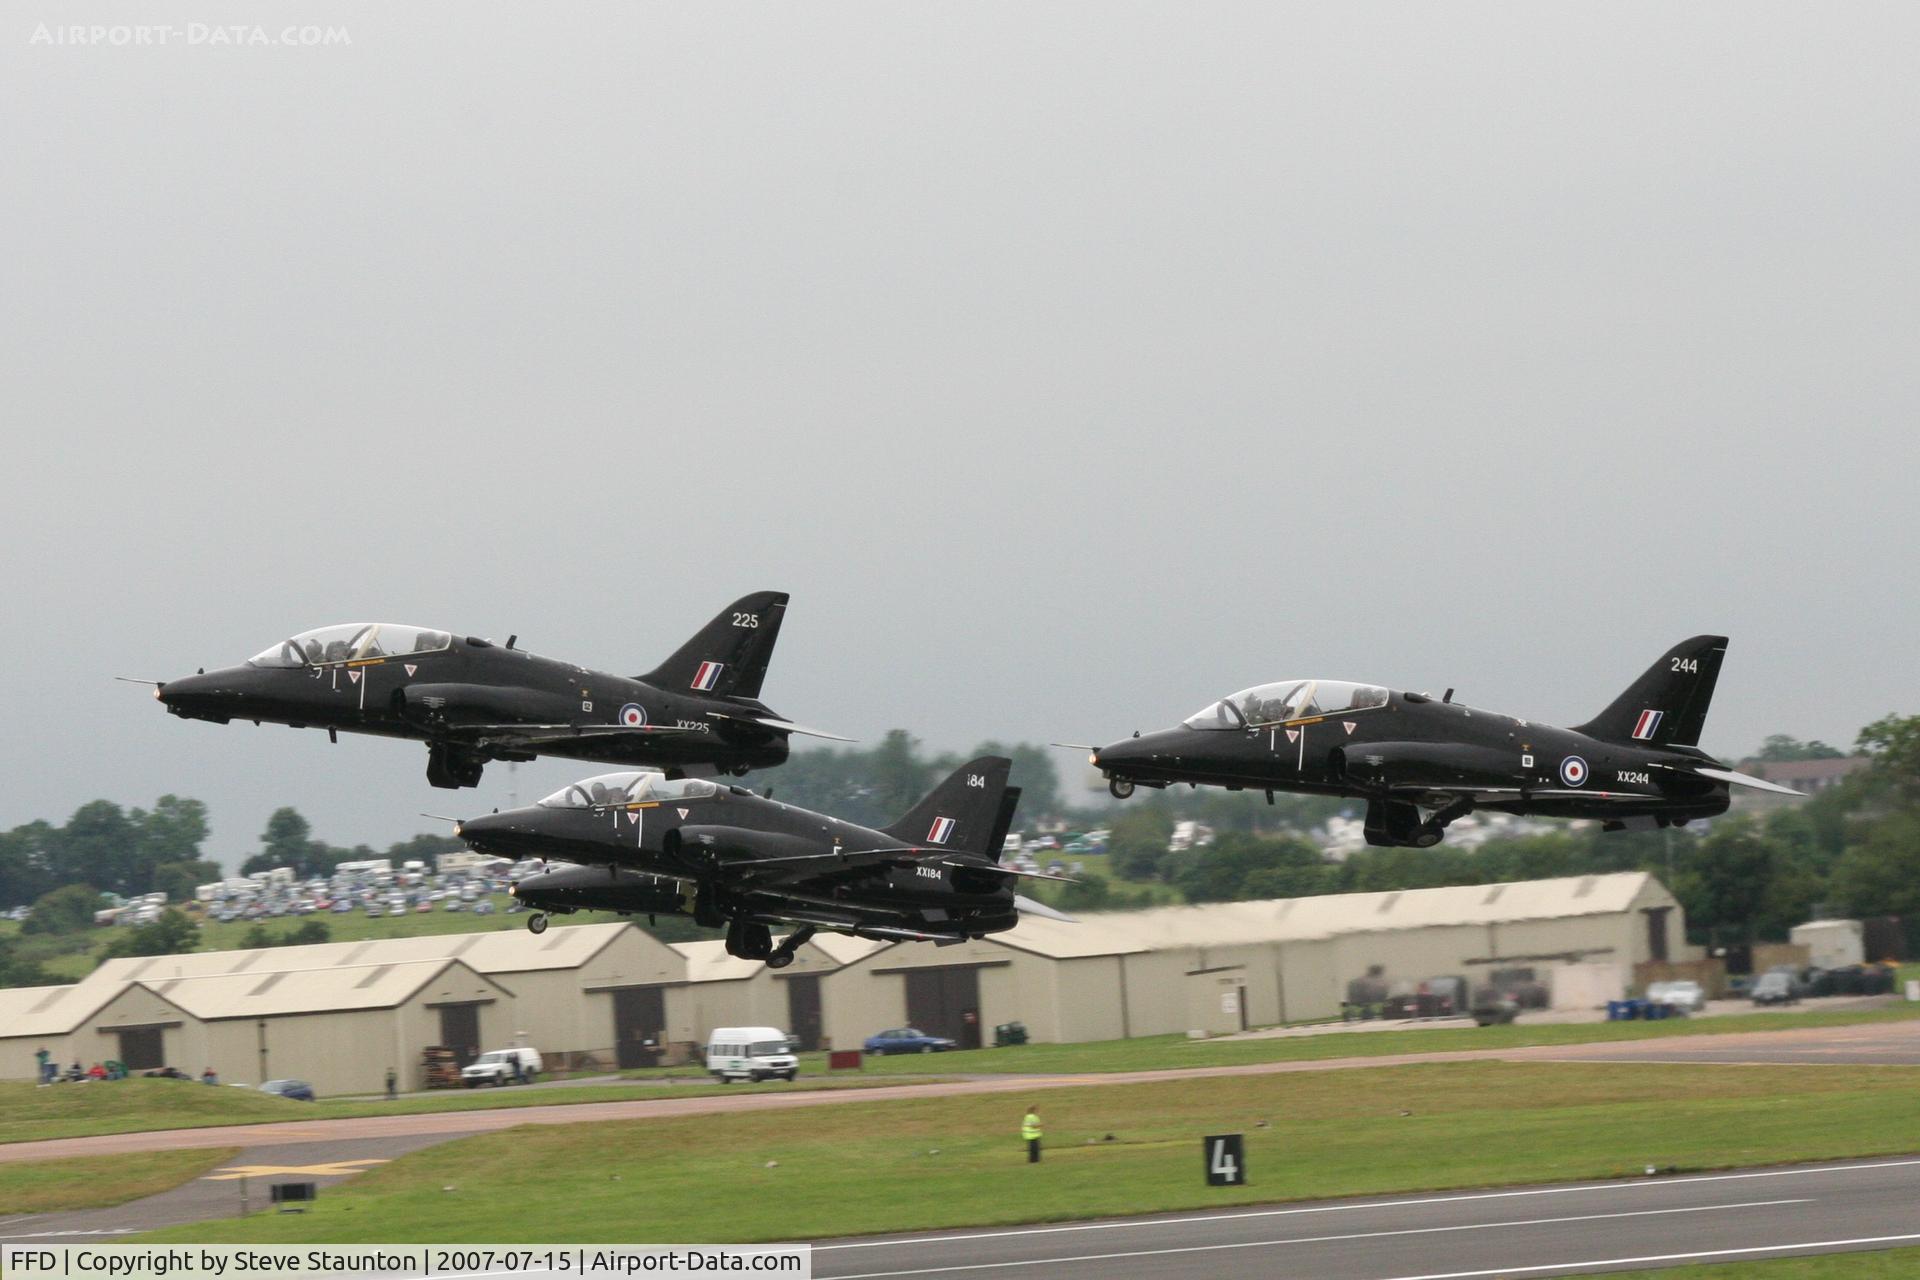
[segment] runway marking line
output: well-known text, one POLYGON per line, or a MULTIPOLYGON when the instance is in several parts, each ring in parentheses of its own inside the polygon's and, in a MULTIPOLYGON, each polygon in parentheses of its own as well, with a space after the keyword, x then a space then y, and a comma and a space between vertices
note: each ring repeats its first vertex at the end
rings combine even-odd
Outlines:
MULTIPOLYGON (((831 1280, 880 1280, 884 1278, 1063 1264, 1255 1248, 1270 1248, 1431 1234, 1451 1233, 1707 1212, 1762 1207, 1773 1207, 1813 1201, 1804 1198, 1568 1216, 1542 1219, 1354 1232, 1312 1237, 1159 1248, 1057 1258, 1027 1259, 834 1276, 831 1280)), ((1461 1273, 1461 1275, 1490 1275, 1496 1272, 1461 1273)))
POLYGON ((1653 1179, 1637 1179, 1579 1185, 1364 1202, 1085 1223, 962 1234, 945 1233, 813 1245, 815 1252, 882 1247, 902 1244, 935 1243, 1210 1222, 1336 1212, 1347 1212, 1599 1191, 1664 1187, 1694 1183, 1822 1174, 1920 1166, 1920 1158, 1891 1161, 1653 1179))
POLYGON ((1758 1246, 1694 1252, 1565 1262, 1549 1264, 1382 1278, 1385 1280, 1472 1280, 1479 1277, 1502 1277, 1568 1269, 1684 1261, 1811 1249, 1836 1250, 1858 1246, 1881 1245, 1920 1241, 1920 1234, 1827 1241, 1811 1241, 1770 1246, 1758 1246))

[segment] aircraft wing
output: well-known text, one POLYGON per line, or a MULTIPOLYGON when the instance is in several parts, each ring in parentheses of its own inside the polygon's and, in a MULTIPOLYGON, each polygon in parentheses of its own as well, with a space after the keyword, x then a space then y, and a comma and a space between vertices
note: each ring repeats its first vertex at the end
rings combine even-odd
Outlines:
POLYGON ((1516 800, 1554 799, 1579 799, 1592 801, 1621 803, 1659 801, 1666 798, 1656 793, 1579 788, 1534 788, 1467 786, 1452 788, 1423 785, 1406 785, 1390 789, 1396 798, 1419 801, 1426 798, 1447 799, 1468 798, 1480 803, 1497 803, 1516 800))
POLYGON ((735 721, 791 735, 796 734, 841 742, 855 742, 855 739, 803 726, 796 723, 768 715, 708 711, 706 715, 715 719, 735 721))
POLYGON ((452 731, 455 736, 478 745, 514 747, 535 747, 548 744, 586 739, 602 740, 641 739, 667 734, 689 733, 695 730, 673 726, 656 726, 537 724, 457 725, 452 731))

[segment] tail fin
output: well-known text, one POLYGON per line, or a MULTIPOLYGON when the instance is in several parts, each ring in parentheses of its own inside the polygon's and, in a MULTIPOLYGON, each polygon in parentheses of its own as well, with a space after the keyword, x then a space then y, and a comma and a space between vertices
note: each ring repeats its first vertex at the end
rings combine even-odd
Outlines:
POLYGON ((1021 788, 1009 786, 1004 793, 999 811, 993 829, 988 837, 984 851, 989 860, 998 862, 1004 849, 1005 840, 1008 833, 1021 795, 1021 788))
POLYGON ((1694 747, 1698 744, 1728 641, 1724 636, 1697 636, 1671 648, 1599 716, 1574 730, 1605 741, 1644 742, 1652 746, 1694 747))
POLYGON ((1011 808, 1005 804, 1011 761, 1006 757, 988 756, 964 764, 911 809, 904 818, 884 829, 907 844, 940 846, 959 852, 998 855, 997 845, 990 844, 997 831, 1003 840, 1005 823, 1011 821, 1011 808))
POLYGON ((690 691, 714 696, 757 699, 790 595, 782 592, 758 592, 745 596, 723 610, 658 668, 635 678, 670 692, 690 691))

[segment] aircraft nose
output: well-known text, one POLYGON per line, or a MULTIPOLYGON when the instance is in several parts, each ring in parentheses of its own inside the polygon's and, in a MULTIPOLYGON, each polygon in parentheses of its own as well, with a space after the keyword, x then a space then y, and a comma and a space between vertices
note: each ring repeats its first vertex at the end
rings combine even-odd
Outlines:
POLYGON ((202 673, 163 682, 156 687, 153 695, 173 714, 191 717, 217 712, 222 701, 231 695, 219 678, 202 673))
POLYGON ((516 855, 532 847, 538 834, 533 825, 522 816, 510 811, 506 813, 493 813, 462 820, 456 824, 454 834, 475 851, 507 855, 516 855))

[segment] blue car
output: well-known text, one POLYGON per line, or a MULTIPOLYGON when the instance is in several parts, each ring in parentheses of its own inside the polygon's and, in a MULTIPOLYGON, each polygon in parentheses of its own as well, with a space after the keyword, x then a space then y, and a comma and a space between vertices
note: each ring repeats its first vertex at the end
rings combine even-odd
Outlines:
POLYGON ((929 1035, 913 1028, 901 1028, 884 1031, 868 1038, 864 1043, 864 1051, 870 1054, 881 1055, 904 1053, 926 1053, 952 1050, 958 1047, 953 1039, 929 1035))
POLYGON ((261 1092, 271 1094, 290 1099, 312 1102, 316 1100, 314 1092, 310 1084, 304 1081, 292 1079, 269 1080, 258 1087, 261 1092))

